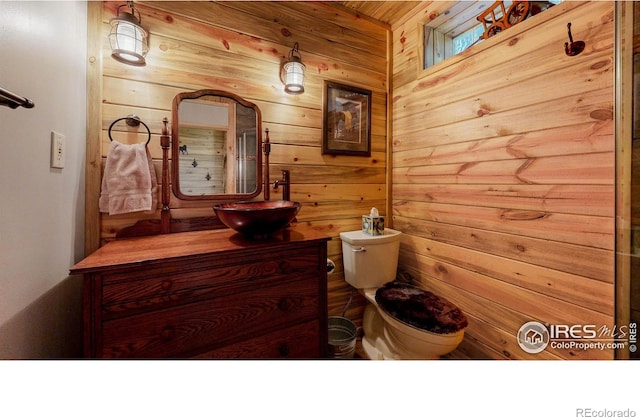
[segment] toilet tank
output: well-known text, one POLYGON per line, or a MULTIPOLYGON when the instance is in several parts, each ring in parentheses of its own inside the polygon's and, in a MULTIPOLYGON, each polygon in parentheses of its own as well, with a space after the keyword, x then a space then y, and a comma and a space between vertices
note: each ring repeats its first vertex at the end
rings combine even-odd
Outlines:
POLYGON ((386 228, 383 235, 375 236, 367 235, 360 230, 340 233, 342 244, 343 259, 345 279, 353 288, 377 288, 395 279, 397 269, 401 232, 392 229, 386 228))

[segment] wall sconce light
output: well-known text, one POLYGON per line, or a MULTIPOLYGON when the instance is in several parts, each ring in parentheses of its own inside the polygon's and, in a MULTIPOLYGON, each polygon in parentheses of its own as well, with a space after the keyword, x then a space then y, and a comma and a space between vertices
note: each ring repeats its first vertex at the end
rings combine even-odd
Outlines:
POLYGON ((110 21, 111 27, 111 31, 109 35, 109 39, 112 51, 112 57, 120 62, 131 65, 142 66, 146 64, 145 57, 149 51, 148 42, 148 32, 140 25, 141 21, 140 13, 135 8, 132 1, 128 1, 126 5, 119 6, 117 10, 117 16, 110 21), (121 7, 128 7, 131 12, 121 11, 121 7))
POLYGON ((305 66, 301 60, 298 43, 296 42, 293 47, 288 56, 288 60, 283 64, 281 74, 281 79, 285 86, 284 91, 290 94, 300 94, 304 92, 304 88, 305 66))

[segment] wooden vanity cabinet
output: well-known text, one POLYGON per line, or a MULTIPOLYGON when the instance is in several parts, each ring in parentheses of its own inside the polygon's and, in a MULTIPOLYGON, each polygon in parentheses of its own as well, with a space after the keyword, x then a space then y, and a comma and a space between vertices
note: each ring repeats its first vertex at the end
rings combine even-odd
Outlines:
POLYGON ((84 355, 90 358, 319 358, 327 356, 327 237, 301 225, 295 225, 264 241, 250 241, 230 229, 189 232, 116 240, 108 243, 73 267, 70 272, 84 275, 84 355))

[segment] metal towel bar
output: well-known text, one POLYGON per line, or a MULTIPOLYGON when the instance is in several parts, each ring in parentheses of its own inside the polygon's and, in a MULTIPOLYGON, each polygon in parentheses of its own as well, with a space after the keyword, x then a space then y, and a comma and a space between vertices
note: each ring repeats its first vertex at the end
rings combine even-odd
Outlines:
POLYGON ((33 108, 35 104, 30 99, 23 97, 17 95, 2 88, 0 88, 0 105, 4 105, 14 109, 20 106, 27 108, 33 108))

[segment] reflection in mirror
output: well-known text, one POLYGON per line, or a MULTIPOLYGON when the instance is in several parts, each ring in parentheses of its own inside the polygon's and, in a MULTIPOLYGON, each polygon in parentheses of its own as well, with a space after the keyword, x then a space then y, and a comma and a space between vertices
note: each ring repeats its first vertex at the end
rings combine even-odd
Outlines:
POLYGON ((195 92, 177 94, 173 104, 172 143, 172 174, 174 195, 182 199, 210 199, 215 200, 248 199, 257 196, 261 190, 261 135, 260 128, 261 118, 259 109, 253 104, 231 93, 215 90, 200 90, 195 92))

